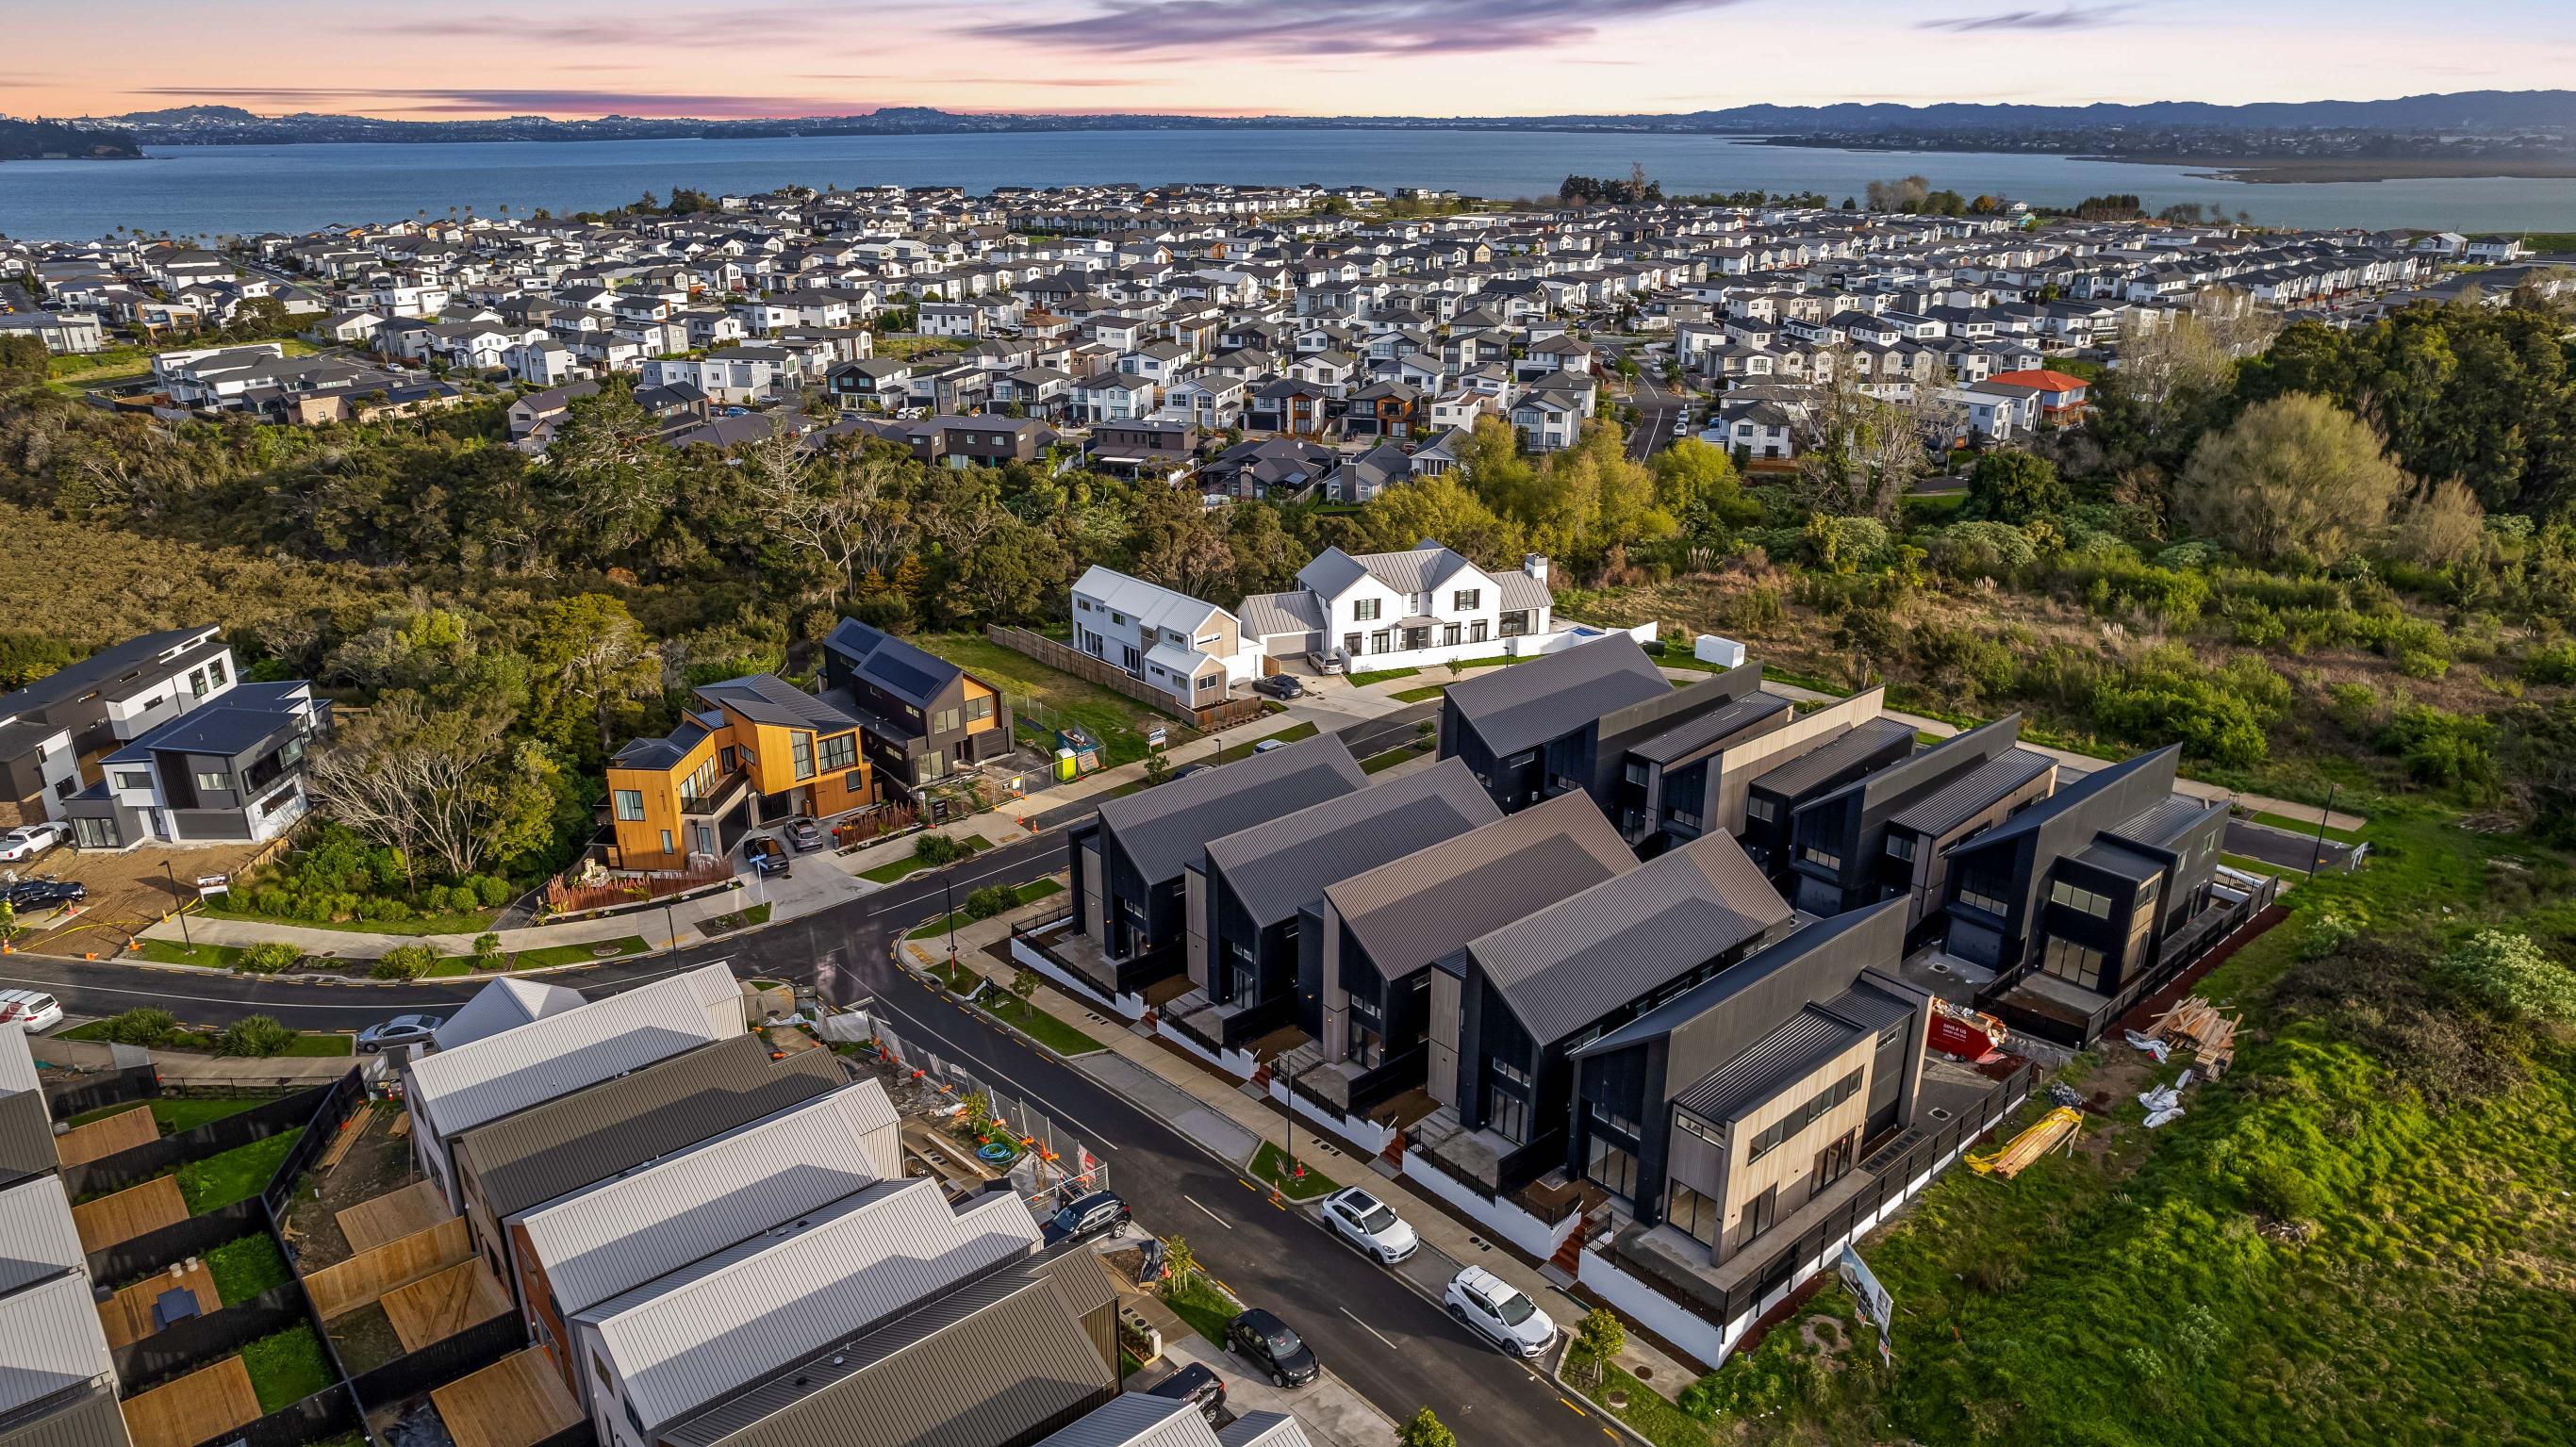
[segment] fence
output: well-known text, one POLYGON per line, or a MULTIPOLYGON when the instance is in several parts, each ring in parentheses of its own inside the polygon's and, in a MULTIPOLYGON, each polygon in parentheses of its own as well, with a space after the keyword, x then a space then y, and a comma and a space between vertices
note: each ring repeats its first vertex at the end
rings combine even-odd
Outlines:
POLYGON ((516 1312, 505 1312, 363 1373, 347 1384, 365 1410, 372 1411, 449 1383, 490 1364, 527 1344, 524 1328, 516 1312))
POLYGON ((66 1190, 74 1199, 124 1189, 186 1164, 307 1124, 334 1086, 321 1086, 271 1101, 179 1134, 165 1137, 79 1165, 65 1165, 60 1171, 66 1190))
POLYGON ((85 1259, 93 1281, 117 1286, 158 1271, 180 1261, 266 1228, 258 1200, 247 1198, 89 1253, 85 1259))
POLYGON ((365 1091, 359 1070, 354 1067, 323 1090, 304 1131, 262 1192, 262 1201, 272 1218, 281 1217, 292 1199, 298 1180, 333 1143, 337 1132, 365 1100, 365 1091))
POLYGON ((260 1338, 306 1323, 303 1298, 289 1282, 240 1303, 232 1303, 194 1318, 183 1319, 111 1352, 123 1394, 129 1396, 229 1356, 260 1338))
POLYGON ((716 859, 678 871, 653 871, 598 885, 570 885, 559 877, 548 881, 545 890, 547 911, 555 915, 585 913, 645 902, 731 882, 735 870, 728 860, 716 859))
POLYGON ((1265 713, 1258 699, 1228 699, 1203 707, 1189 706, 1129 675, 1122 669, 1025 628, 987 625, 986 632, 990 640, 1025 654, 1050 667, 1111 690, 1173 716, 1203 733, 1250 723, 1265 713))
POLYGON ((1068 1187, 1078 1192, 1109 1189, 1109 1170, 1104 1151, 1092 1151, 1086 1134, 1030 1103, 1024 1095, 995 1087, 964 1066, 927 1049, 909 1046, 879 1019, 875 1037, 883 1058, 905 1071, 917 1073, 918 1083, 960 1103, 974 1095, 983 1095, 989 1115, 1025 1147, 1008 1169, 1008 1183, 1040 1217, 1053 1214, 1059 1193, 1068 1187))
POLYGON ((590 1421, 584 1419, 534 1444, 533 1447, 597 1447, 594 1429, 590 1421))
POLYGON ((200 1443, 197 1447, 297 1447, 362 1431, 364 1418, 346 1383, 339 1383, 244 1425, 228 1429, 200 1443))
POLYGON ((159 1074, 150 1064, 141 1064, 93 1074, 74 1081, 45 1086, 45 1096, 50 1114, 56 1122, 113 1104, 150 1099, 160 1093, 159 1074))
POLYGON ((306 1275, 305 1284, 318 1316, 329 1319, 378 1300, 387 1293, 463 1262, 472 1256, 463 1217, 453 1217, 306 1275))

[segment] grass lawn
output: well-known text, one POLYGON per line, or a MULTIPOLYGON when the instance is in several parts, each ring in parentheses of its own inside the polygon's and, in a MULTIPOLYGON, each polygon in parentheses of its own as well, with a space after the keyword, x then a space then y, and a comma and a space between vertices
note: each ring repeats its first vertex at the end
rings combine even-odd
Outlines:
POLYGON ((1352 687, 1363 687, 1389 681, 1418 676, 1422 670, 1411 667, 1400 667, 1390 669, 1346 674, 1346 680, 1352 687))
POLYGON ((1449 685, 1445 684, 1435 684, 1397 691, 1389 695, 1393 700, 1406 703, 1416 703, 1444 696, 1449 685))
POLYGON ((1296 1201, 1311 1200, 1335 1191, 1339 1187, 1308 1162, 1302 1182, 1292 1179, 1290 1175, 1291 1163, 1287 1153, 1277 1145, 1266 1142, 1260 1148, 1252 1164, 1252 1170, 1258 1179, 1277 1188, 1284 1198, 1296 1201))
POLYGON ((274 1412, 332 1386, 335 1377, 320 1342, 308 1324, 266 1337, 244 1346, 240 1354, 263 1412, 274 1412))
MULTIPOLYGON (((973 1007, 1033 1038, 1059 1055, 1077 1055, 1103 1050, 1102 1042, 997 986, 986 991, 973 1007)), ((944 962, 934 967, 931 973, 950 993, 961 996, 985 983, 985 978, 976 972, 962 967, 953 970, 944 962)))
POLYGON ((1148 752, 1144 730, 1158 725, 1167 731, 1167 748, 1198 738, 1197 732, 1147 705, 1055 669, 974 633, 923 634, 912 642, 973 672, 978 678, 1006 692, 1015 716, 1040 736, 1051 754, 1053 729, 1067 725, 1079 727, 1100 742, 1104 764, 1112 766, 1142 760, 1148 752))
POLYGON ((240 947, 211 945, 191 946, 178 942, 156 939, 139 939, 135 943, 140 947, 128 952, 128 957, 158 963, 194 966, 229 970, 245 951, 240 947))
MULTIPOLYGON (((1600 1385, 1582 1387, 1583 1394, 1599 1410, 1613 1416, 1660 1447, 1707 1447, 1714 1440, 1710 1428, 1681 1410, 1673 1402, 1615 1365, 1605 1368, 1600 1385), (1604 1398, 1612 1392, 1624 1392, 1626 1407, 1614 1408, 1604 1398)), ((1585 1381, 1568 1365, 1568 1380, 1585 1381)))
POLYGON ((1461 660, 1443 666, 1455 671, 1474 670, 1513 665, 1527 662, 1540 654, 1492 656, 1461 660))
POLYGON ((293 1275, 274 1239, 264 1232, 243 1237, 208 1251, 205 1258, 221 1301, 227 1305, 238 1304, 291 1280, 293 1275))
POLYGON ((259 1105, 274 1097, 262 1095, 249 1097, 160 1097, 147 1102, 125 1102, 78 1114, 65 1123, 75 1128, 138 1108, 148 1108, 154 1116, 158 1130, 164 1136, 179 1134, 259 1105))
POLYGON ((1426 742, 1401 746, 1363 760, 1361 765, 1365 774, 1377 774, 1430 752, 1432 746, 1426 742))
POLYGON ((2306 870, 2279 865, 2239 854, 2222 852, 2221 859, 2223 863, 2243 871, 2292 882, 2303 881, 2309 877, 2306 870))
POLYGON ((1313 721, 1306 721, 1261 739, 1248 739, 1241 742, 1224 745, 1208 762, 1220 764, 1234 762, 1250 757, 1260 743, 1273 739, 1281 743, 1293 743, 1315 736, 1319 729, 1313 721))
POLYGON ((282 1057, 303 1058, 348 1057, 354 1055, 354 1036, 344 1033, 306 1031, 299 1034, 278 1054, 282 1057))
POLYGON ((968 339, 934 336, 879 335, 873 339, 874 356, 882 358, 905 359, 924 354, 960 351, 972 344, 968 339))
MULTIPOLYGON (((647 953, 652 948, 642 936, 627 936, 612 940, 551 946, 517 952, 509 956, 509 968, 517 970, 544 968, 647 953), (602 955, 600 950, 613 947, 614 955, 602 955)), ((758 906, 761 922, 766 922, 768 906, 758 906)))
POLYGON ((488 930, 497 912, 420 916, 398 921, 379 920, 317 921, 281 918, 213 907, 201 907, 198 913, 207 918, 358 933, 414 937, 441 934, 477 935, 488 930))
POLYGON ((1163 1298, 1166 1305, 1209 1342, 1220 1347, 1224 1346, 1226 1327, 1243 1309, 1234 1299, 1208 1278, 1203 1270, 1192 1276, 1185 1286, 1167 1292, 1163 1298))
MULTIPOLYGON (((2256 812, 2249 816, 2252 821, 2304 837, 2314 839, 2320 832, 2320 825, 2269 812, 2256 812)), ((2352 844, 2362 842, 2362 833, 2328 825, 2322 828, 2323 837, 2331 841, 2352 844)))
MULTIPOLYGON (((961 909, 953 915, 943 915, 909 931, 905 937, 910 940, 925 940, 946 934, 952 920, 957 928, 963 928, 977 920, 961 909)), ((1053 879, 1043 879, 1015 888, 1015 905, 1025 905, 1061 892, 1065 888, 1061 882, 1053 879)))
POLYGON ((301 1133, 301 1126, 180 1167, 176 1173, 179 1189, 191 1214, 201 1214, 253 1196, 265 1188, 301 1133))
MULTIPOLYGON (((892 884, 920 870, 934 867, 931 862, 916 854, 860 872, 860 877, 881 884, 892 884)), ((992 847, 990 841, 979 835, 971 835, 964 841, 971 854, 992 847)))

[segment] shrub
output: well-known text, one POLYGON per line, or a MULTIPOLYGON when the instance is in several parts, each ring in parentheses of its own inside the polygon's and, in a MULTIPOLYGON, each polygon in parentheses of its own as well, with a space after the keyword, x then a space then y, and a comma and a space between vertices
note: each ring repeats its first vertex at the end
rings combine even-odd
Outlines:
POLYGON ((434 948, 424 944, 411 944, 395 947, 377 961, 371 971, 372 978, 386 980, 414 980, 424 977, 440 958, 434 948))
POLYGON ((2176 571, 2206 571, 2213 567, 2221 557, 2220 550, 2211 543, 2195 540, 2171 545, 2161 550, 2153 560, 2156 567, 2176 571))
POLYGON ((1934 566, 1944 573, 1956 578, 2005 577, 2034 564, 2038 554, 2029 534, 2020 528, 1993 521, 1966 521, 1943 530, 1933 538, 1927 553, 1934 566))
POLYGON ((470 876, 478 904, 485 907, 498 908, 509 903, 515 891, 507 879, 491 875, 470 876))
POLYGON ((288 1048, 299 1036, 299 1032, 272 1017, 256 1015, 232 1023, 223 1030, 217 1040, 217 1053, 228 1056, 263 1058, 274 1056, 288 1048))
POLYGON ((989 885, 973 891, 966 899, 962 911, 969 919, 980 920, 994 917, 1014 907, 1018 901, 1017 892, 1010 887, 1001 885, 989 885))
POLYGON ((2300 960, 2319 960, 2339 953, 2360 935, 2362 927, 2358 921, 2329 911, 2317 917, 2310 925, 2300 943, 2298 953, 2300 960))
POLYGON ((2447 983, 2505 1017, 2554 1025, 2576 1024, 2576 972, 2553 960, 2526 934, 2485 929, 2443 959, 2437 973, 2447 983))
POLYGON ((948 836, 936 834, 925 834, 917 840, 913 856, 930 866, 942 866, 954 863, 967 857, 972 852, 963 842, 948 836))
POLYGON ((2181 744, 2186 754, 2235 767, 2260 763, 2268 754, 2268 732, 2288 710, 2289 685, 2258 658, 2244 655, 2214 670, 2205 666, 2185 648, 2168 646, 2145 652, 2099 686, 2091 707, 2102 730, 2141 745, 2181 744))
POLYGON ((2525 682, 2547 685, 2564 685, 2576 682, 2576 640, 2562 640, 2533 651, 2523 660, 2519 672, 2525 682))
POLYGON ((2251 1159, 2241 1172, 2240 1183, 2248 1205, 2270 1217, 2285 1221, 2312 1219, 2322 1210, 2323 1195, 2306 1175, 2281 1157, 2267 1153, 2251 1159))
POLYGON ((161 1044, 177 1033, 177 1022, 171 1012, 151 1007, 141 1007, 122 1012, 105 1023, 104 1032, 110 1040, 116 1043, 145 1047, 161 1044))
POLYGON ((1837 573, 1854 572, 1864 560, 1881 550, 1889 539, 1885 526, 1873 518, 1860 516, 1839 516, 1819 513, 1809 518, 1803 531, 1803 539, 1815 564, 1837 573))
POLYGON ((499 969, 506 963, 500 936, 495 932, 486 932, 477 936, 473 944, 472 965, 475 970, 488 970, 499 969))
POLYGON ((2382 751, 2398 756, 2412 779, 2428 787, 2460 789, 2474 797, 2492 797, 2500 782, 2495 753, 2495 726, 2489 719, 2459 715, 2428 705, 2404 705, 2395 710, 2378 743, 2382 751))
POLYGON ((242 972, 263 975, 275 974, 290 968, 300 962, 303 953, 295 946, 284 942, 265 942, 247 948, 235 961, 234 968, 242 972))

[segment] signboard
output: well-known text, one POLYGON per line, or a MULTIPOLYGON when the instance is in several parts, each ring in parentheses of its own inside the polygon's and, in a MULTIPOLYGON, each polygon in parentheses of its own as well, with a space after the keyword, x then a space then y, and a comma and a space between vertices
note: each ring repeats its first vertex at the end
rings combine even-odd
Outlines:
POLYGON ((1167 740, 1167 732, 1164 726, 1158 724, 1149 727, 1146 732, 1146 738, 1149 748, 1158 749, 1165 747, 1167 740))
POLYGON ((195 882, 201 898, 213 894, 229 894, 229 880, 227 875, 220 874, 198 876, 195 882))
POLYGON ((1854 1296, 1864 1316, 1876 1324, 1879 1330, 1881 1358, 1892 1363, 1890 1340, 1893 1310, 1892 1297, 1850 1245, 1845 1244, 1838 1260, 1838 1271, 1843 1284, 1854 1296))

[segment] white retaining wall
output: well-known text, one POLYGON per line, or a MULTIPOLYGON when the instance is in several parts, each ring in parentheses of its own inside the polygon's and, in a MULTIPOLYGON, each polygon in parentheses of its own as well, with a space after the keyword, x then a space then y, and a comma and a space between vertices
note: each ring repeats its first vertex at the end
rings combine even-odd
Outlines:
POLYGON ((1014 960, 1074 992, 1079 996, 1096 1002, 1131 1022, 1140 1020, 1148 1007, 1144 996, 1132 993, 1109 997, 1090 983, 1072 975, 1046 956, 1021 936, 1013 936, 1011 946, 1014 960))
POLYGON ((1311 1100, 1290 1091, 1284 1078, 1275 1075, 1268 1087, 1271 1098, 1352 1146, 1364 1158, 1374 1160, 1382 1155, 1398 1133, 1396 1127, 1330 1111, 1311 1100))
POLYGON ((1580 1213, 1571 1213, 1561 1222, 1551 1226, 1507 1201, 1490 1200, 1450 1177, 1420 1151, 1408 1147, 1405 1156, 1405 1177, 1482 1225, 1496 1237, 1541 1262, 1551 1259, 1580 1223, 1580 1213))
POLYGON ((1245 1081, 1251 1080, 1258 1070, 1258 1061, 1249 1051, 1238 1049, 1213 1051, 1177 1028, 1166 1018, 1157 1016, 1156 1034, 1216 1068, 1245 1081))

